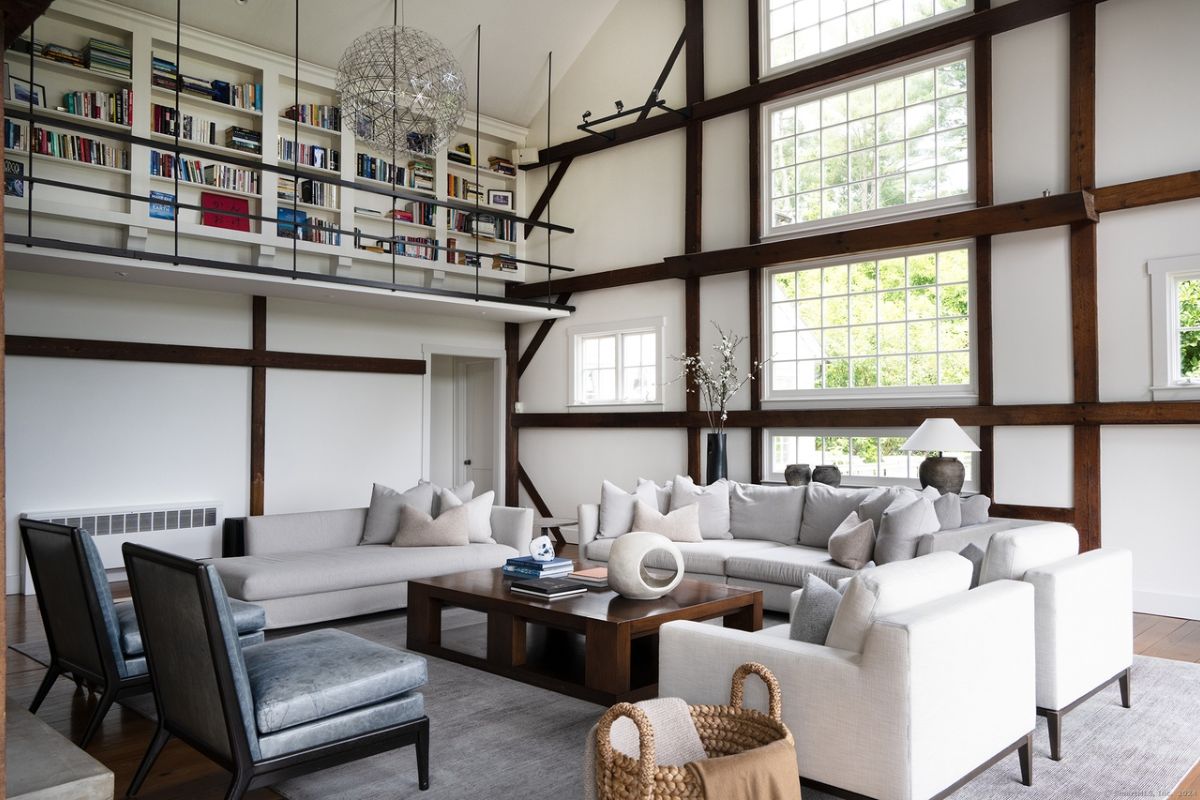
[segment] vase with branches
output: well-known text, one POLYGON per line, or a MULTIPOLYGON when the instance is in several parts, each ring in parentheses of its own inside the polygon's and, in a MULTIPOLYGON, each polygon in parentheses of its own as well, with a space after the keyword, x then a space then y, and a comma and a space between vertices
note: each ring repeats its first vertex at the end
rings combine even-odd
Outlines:
POLYGON ((739 346, 747 340, 746 336, 726 331, 714 322, 719 339, 712 347, 713 355, 705 359, 698 353, 673 357, 681 366, 680 380, 685 380, 686 392, 699 394, 708 420, 708 427, 713 431, 709 435, 707 482, 711 483, 727 476, 727 463, 725 445, 729 403, 746 384, 758 377, 768 361, 754 361, 743 375, 736 362, 736 353, 739 346))

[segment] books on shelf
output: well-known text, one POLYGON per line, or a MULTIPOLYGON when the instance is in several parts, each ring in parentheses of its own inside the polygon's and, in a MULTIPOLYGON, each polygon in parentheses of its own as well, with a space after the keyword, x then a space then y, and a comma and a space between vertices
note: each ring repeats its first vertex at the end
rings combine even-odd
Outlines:
POLYGON ((465 200, 472 203, 477 197, 484 197, 484 192, 480 185, 464 178, 451 174, 447 176, 447 192, 449 197, 465 200))
POLYGON ((331 184, 327 184, 313 179, 301 179, 299 201, 307 204, 335 209, 338 207, 338 186, 331 184))
POLYGON ((394 254, 422 260, 437 260, 439 251, 437 238, 401 235, 395 237, 364 233, 361 229, 356 227, 354 233, 354 245, 356 249, 383 254, 394 254))
POLYGON ((86 59, 83 51, 57 44, 47 43, 41 47, 40 54, 42 58, 79 67, 86 68, 86 59))
POLYGON ((85 91, 64 92, 62 104, 57 110, 89 119, 98 120, 131 127, 133 116, 133 92, 127 88, 117 92, 85 91))
POLYGON ((225 130, 225 146, 229 148, 261 155, 262 142, 260 132, 237 126, 231 126, 225 130))
POLYGON ((131 77, 132 58, 130 48, 91 37, 86 47, 83 54, 87 67, 94 71, 125 78, 131 77))
POLYGON ((170 220, 174 220, 175 208, 174 209, 175 195, 170 193, 155 191, 150 191, 149 195, 150 199, 148 206, 148 213, 151 218, 170 220))
POLYGON ((340 152, 335 149, 296 142, 283 136, 278 136, 277 156, 280 163, 296 163, 307 166, 334 171, 340 170, 340 152))
POLYGON ((180 182, 203 184, 217 188, 257 195, 260 191, 259 173, 255 171, 221 164, 204 165, 199 159, 189 158, 176 159, 173 154, 156 151, 150 151, 150 175, 170 179, 175 177, 177 169, 180 182))
POLYGON ((291 106, 283 112, 283 117, 308 125, 325 129, 336 132, 341 130, 340 107, 332 105, 305 104, 291 106))
POLYGON ((575 581, 558 578, 540 578, 542 579, 517 581, 511 584, 510 589, 513 593, 545 600, 553 600, 582 595, 587 592, 587 587, 575 581))
POLYGON ((31 144, 27 125, 13 120, 5 120, 4 137, 5 149, 15 151, 28 151, 61 159, 126 170, 130 168, 129 151, 90 137, 35 128, 31 144))
POLYGON ((250 219, 246 216, 242 216, 249 213, 249 204, 246 198, 235 197, 209 192, 201 192, 201 221, 202 225, 217 227, 246 232, 250 231, 250 219))
POLYGON ((361 152, 356 159, 356 176, 390 184, 394 182, 396 186, 401 187, 407 186, 407 173, 406 169, 382 159, 361 152))
POLYGON ((588 586, 596 588, 604 588, 608 586, 608 571, 606 567, 594 567, 574 571, 569 574, 570 579, 588 586))
POLYGON ((262 83, 236 83, 180 74, 176 63, 168 57, 152 52, 152 69, 151 84, 173 91, 178 87, 181 92, 203 97, 217 103, 247 110, 262 112, 262 83))
POLYGON ((493 239, 511 243, 516 241, 516 223, 511 220, 502 218, 483 212, 478 213, 460 211, 451 208, 448 212, 448 224, 450 230, 460 232, 472 236, 476 234, 483 238, 493 239))
POLYGON ((496 156, 492 156, 488 158, 489 168, 491 171, 509 176, 514 176, 517 174, 516 167, 511 160, 496 156))
POLYGON ((316 217, 312 217, 303 210, 279 207, 277 211, 278 222, 276 227, 278 236, 316 243, 336 246, 341 244, 341 234, 335 223, 316 217))
POLYGON ((411 188, 433 192, 435 187, 434 180, 434 169, 432 163, 424 160, 413 160, 408 162, 408 168, 411 174, 410 183, 411 188))

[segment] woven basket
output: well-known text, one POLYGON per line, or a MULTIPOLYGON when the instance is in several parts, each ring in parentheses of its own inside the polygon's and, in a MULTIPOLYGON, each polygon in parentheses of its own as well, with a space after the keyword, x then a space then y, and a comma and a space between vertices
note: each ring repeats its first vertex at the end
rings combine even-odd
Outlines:
MULTIPOLYGON (((597 800, 703 800, 702 788, 683 764, 657 766, 653 731, 646 713, 630 703, 620 703, 610 708, 600 719, 595 737, 597 756, 596 762, 597 800), (639 759, 614 751, 609 734, 613 723, 621 716, 629 717, 637 727, 639 736, 639 759)), ((738 667, 732 679, 729 705, 690 705, 691 716, 709 758, 738 754, 782 739, 794 745, 794 740, 781 718, 781 700, 779 682, 766 666, 751 662, 738 667), (760 676, 769 690, 769 714, 742 707, 745 677, 752 672, 760 676)))

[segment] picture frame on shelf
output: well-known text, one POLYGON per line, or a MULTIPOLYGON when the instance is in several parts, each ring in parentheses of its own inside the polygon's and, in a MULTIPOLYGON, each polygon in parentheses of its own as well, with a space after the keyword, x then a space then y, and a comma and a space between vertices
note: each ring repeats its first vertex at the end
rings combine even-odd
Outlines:
POLYGON ((487 192, 487 205, 495 208, 512 211, 514 206, 514 192, 510 190, 501 190, 489 189, 487 192))
POLYGON ((27 81, 13 76, 10 67, 6 62, 5 66, 6 84, 6 99, 23 104, 29 104, 32 94, 33 105, 46 108, 46 88, 40 84, 31 84, 27 81))

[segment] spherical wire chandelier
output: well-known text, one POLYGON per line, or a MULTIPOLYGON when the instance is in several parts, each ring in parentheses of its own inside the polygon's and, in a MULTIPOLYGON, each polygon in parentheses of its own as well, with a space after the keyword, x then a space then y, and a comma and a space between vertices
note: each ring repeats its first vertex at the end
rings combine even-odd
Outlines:
POLYGON ((408 150, 433 154, 446 145, 463 120, 467 99, 466 86, 457 60, 440 42, 420 30, 394 24, 371 30, 356 39, 343 54, 337 67, 337 89, 340 94, 343 121, 360 138, 381 151, 392 153, 408 150))

